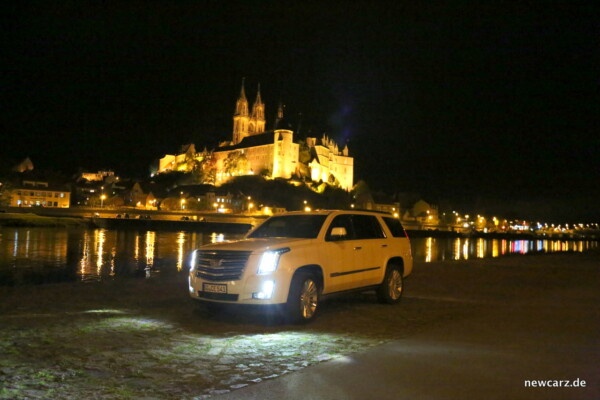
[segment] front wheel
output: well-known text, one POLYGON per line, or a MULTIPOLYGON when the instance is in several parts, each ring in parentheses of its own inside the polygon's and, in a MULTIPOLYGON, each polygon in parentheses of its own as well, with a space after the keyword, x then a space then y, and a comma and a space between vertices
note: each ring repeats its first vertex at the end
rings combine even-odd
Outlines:
POLYGON ((286 309, 286 317, 289 322, 297 324, 301 324, 306 323, 314 319, 318 310, 319 300, 319 287, 317 281, 312 274, 298 273, 293 278, 290 287, 286 309))
POLYGON ((402 273, 399 267, 392 265, 387 270, 383 282, 377 290, 377 298, 380 303, 394 304, 400 301, 403 291, 403 278, 402 273))

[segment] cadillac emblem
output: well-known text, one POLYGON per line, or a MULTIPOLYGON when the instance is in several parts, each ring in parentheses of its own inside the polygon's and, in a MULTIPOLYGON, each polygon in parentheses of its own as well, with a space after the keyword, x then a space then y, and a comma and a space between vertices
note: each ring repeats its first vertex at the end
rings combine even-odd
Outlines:
POLYGON ((211 268, 220 268, 222 265, 222 261, 224 260, 218 259, 212 259, 214 260, 210 260, 210 264, 211 268))

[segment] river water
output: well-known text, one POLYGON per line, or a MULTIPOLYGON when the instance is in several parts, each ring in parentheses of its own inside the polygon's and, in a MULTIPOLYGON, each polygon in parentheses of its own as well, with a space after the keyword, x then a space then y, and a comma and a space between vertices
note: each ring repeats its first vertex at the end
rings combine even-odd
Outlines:
MULTIPOLYGON (((98 229, 93 230, 52 228, 13 228, 1 227, 0 232, 0 286, 67 281, 94 281, 124 277, 151 277, 155 275, 175 274, 186 269, 188 254, 199 245, 239 238, 240 236, 215 233, 185 232, 116 230, 98 229)), ((488 239, 476 238, 429 238, 411 239, 414 260, 424 262, 505 256, 511 254, 521 254, 571 251, 582 252, 599 247, 597 241, 531 240, 488 239)))

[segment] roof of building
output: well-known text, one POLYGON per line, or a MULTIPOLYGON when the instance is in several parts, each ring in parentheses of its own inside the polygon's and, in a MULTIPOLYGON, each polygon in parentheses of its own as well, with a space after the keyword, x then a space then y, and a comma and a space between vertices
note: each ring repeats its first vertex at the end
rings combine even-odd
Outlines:
POLYGON ((65 185, 59 185, 39 186, 23 185, 19 185, 14 187, 10 190, 39 191, 46 191, 65 192, 69 192, 71 191, 69 187, 65 185))
POLYGON ((219 147, 220 148, 215 149, 215 152, 225 151, 229 151, 238 149, 254 147, 263 145, 274 144, 274 130, 270 130, 256 135, 252 135, 244 137, 242 141, 236 145, 219 147))

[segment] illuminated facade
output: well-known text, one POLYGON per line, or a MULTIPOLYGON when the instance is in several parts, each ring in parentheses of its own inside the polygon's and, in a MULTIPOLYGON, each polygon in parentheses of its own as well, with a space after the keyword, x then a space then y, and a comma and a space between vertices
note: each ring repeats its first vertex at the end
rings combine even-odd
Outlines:
POLYGON ((196 151, 194 143, 182 146, 179 154, 175 155, 168 154, 159 160, 158 173, 163 173, 173 171, 186 171, 189 169, 187 163, 190 158, 194 158, 198 157, 198 153, 196 151))
MULTIPOLYGON (((212 153, 215 175, 215 184, 222 184, 234 176, 259 174, 269 178, 290 178, 294 175, 300 175, 301 168, 299 163, 300 145, 294 141, 294 132, 289 129, 279 129, 279 124, 283 119, 283 105, 279 106, 274 130, 265 131, 265 105, 262 101, 259 87, 251 110, 246 95, 243 81, 238 100, 237 98, 233 119, 232 140, 221 143, 212 153)), ((311 157, 308 167, 311 179, 317 182, 321 181, 336 185, 348 191, 353 188, 353 158, 349 156, 349 151, 347 145, 342 149, 330 138, 324 135, 322 139, 307 138, 307 143, 311 157)), ((193 144, 184 146, 179 155, 166 155, 159 160, 158 173, 173 171, 190 171, 189 159, 202 162, 204 153, 197 153, 193 144)))
POLYGON ((80 175, 80 179, 84 179, 91 182, 100 182, 105 180, 105 179, 110 177, 114 177, 114 172, 112 171, 99 171, 97 172, 82 172, 80 175))
POLYGON ((22 186, 11 189, 10 198, 10 207, 34 207, 69 208, 70 204, 70 191, 62 188, 53 188, 49 187, 47 182, 42 182, 24 181, 22 186))
POLYGON ((220 147, 214 151, 216 170, 216 183, 220 184, 225 182, 233 176, 259 174, 272 178, 291 178, 298 168, 299 144, 293 142, 293 132, 289 130, 278 129, 264 133, 247 136, 238 144, 220 147), (232 166, 234 159, 238 161, 232 166))
POLYGON ((307 144, 311 152, 311 160, 308 164, 312 181, 320 181, 339 184, 339 186, 348 191, 352 190, 353 182, 353 158, 349 156, 349 151, 347 145, 340 151, 335 142, 324 135, 320 140, 313 138, 307 138, 307 144))

